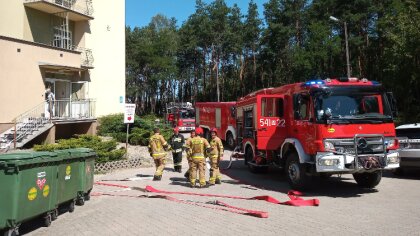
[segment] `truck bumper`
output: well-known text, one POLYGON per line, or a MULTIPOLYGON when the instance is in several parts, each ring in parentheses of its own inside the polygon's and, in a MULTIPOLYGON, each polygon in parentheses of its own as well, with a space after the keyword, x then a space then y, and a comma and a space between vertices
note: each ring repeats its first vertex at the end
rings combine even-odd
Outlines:
POLYGON ((184 131, 182 132, 189 131, 195 130, 195 127, 189 127, 181 126, 180 128, 179 126, 179 131, 184 131))
MULTIPOLYGON (((337 154, 330 152, 318 152, 315 158, 316 171, 320 173, 347 173, 351 174, 352 173, 371 172, 380 169, 371 169, 367 170, 360 166, 356 169, 354 164, 355 156, 350 154, 342 155, 344 154, 337 154)), ((394 169, 399 167, 399 159, 398 152, 391 152, 393 153, 388 153, 386 157, 386 161, 387 165, 383 169, 385 170, 390 169, 394 169)), ((384 155, 372 155, 375 156, 381 157, 384 155)))
POLYGON ((401 161, 401 167, 414 168, 420 168, 420 149, 403 149, 399 151, 399 153, 401 161))

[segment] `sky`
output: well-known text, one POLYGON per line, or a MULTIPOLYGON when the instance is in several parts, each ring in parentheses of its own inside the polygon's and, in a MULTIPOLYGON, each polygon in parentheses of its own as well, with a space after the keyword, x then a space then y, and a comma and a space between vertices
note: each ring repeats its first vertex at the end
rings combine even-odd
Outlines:
MULTIPOLYGON (((177 19, 177 25, 181 26, 184 21, 188 19, 189 16, 195 12, 195 0, 126 0, 126 25, 132 27, 130 28, 147 26, 150 22, 152 17, 160 13, 160 14, 164 15, 169 18, 174 17, 177 19)), ((241 10, 242 14, 246 14, 247 12, 249 0, 225 0, 227 6, 232 7, 235 2, 241 10)), ((258 7, 259 15, 260 18, 263 18, 263 4, 269 0, 254 0, 258 7)), ((212 0, 203 0, 208 4, 212 2, 212 0)))

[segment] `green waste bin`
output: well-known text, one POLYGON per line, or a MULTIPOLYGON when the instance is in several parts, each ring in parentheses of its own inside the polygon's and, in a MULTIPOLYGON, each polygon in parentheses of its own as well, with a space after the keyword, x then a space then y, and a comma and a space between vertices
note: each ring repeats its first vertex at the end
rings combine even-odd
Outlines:
POLYGON ((58 198, 59 204, 75 199, 78 205, 84 205, 85 200, 89 200, 90 196, 90 192, 93 187, 94 169, 94 161, 96 157, 96 153, 92 149, 84 148, 76 148, 74 149, 69 149, 56 151, 57 154, 63 158, 63 164, 59 168, 59 187, 60 191, 58 198))
POLYGON ((58 150, 53 152, 63 159, 58 166, 58 183, 57 204, 61 206, 66 205, 68 208, 69 212, 73 212, 75 203, 79 195, 79 193, 81 178, 80 168, 81 162, 81 158, 77 156, 72 156, 68 149, 63 150, 58 150))
POLYGON ((57 206, 57 175, 58 171, 57 167, 62 160, 57 154, 50 152, 18 152, 0 155, 0 231, 5 229, 11 232, 18 229, 19 225, 23 222, 44 214, 45 223, 47 227, 58 215, 57 206))

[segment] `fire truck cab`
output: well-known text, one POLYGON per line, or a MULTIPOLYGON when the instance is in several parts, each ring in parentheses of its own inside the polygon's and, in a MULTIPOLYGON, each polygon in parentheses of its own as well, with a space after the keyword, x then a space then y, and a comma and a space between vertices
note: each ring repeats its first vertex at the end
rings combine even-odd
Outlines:
POLYGON ((191 103, 187 102, 189 103, 171 103, 167 104, 166 109, 165 120, 174 127, 178 127, 180 132, 186 131, 190 131, 195 129, 195 117, 194 110, 191 103))
POLYGON ((237 103, 237 131, 238 143, 244 155, 245 163, 252 172, 265 172, 270 164, 285 169, 289 184, 295 189, 304 189, 310 185, 311 177, 317 175, 329 176, 333 174, 353 174, 355 180, 362 187, 372 188, 381 182, 382 170, 396 168, 400 165, 397 150, 398 146, 393 119, 396 112, 392 94, 385 92, 382 86, 377 82, 354 78, 340 78, 336 79, 317 80, 287 85, 275 88, 268 88, 257 91, 239 99, 237 103))

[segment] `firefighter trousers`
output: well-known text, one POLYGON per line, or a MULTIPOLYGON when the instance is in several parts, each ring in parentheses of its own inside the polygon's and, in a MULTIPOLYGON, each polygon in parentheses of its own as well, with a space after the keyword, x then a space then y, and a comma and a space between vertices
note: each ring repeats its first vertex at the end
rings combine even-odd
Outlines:
POLYGON ((211 168, 209 182, 211 184, 215 184, 216 180, 221 180, 221 177, 219 168, 219 164, 220 160, 218 156, 214 156, 210 157, 210 162, 211 168))
POLYGON ((187 154, 188 168, 188 169, 184 175, 185 178, 189 179, 189 178, 191 167, 192 158, 187 154))
POLYGON ((172 154, 174 166, 174 170, 180 172, 181 172, 182 168, 182 152, 173 152, 172 154))
POLYGON ((203 157, 201 158, 192 158, 190 172, 190 181, 191 185, 195 186, 197 175, 197 170, 198 170, 200 186, 204 186, 206 185, 205 174, 205 158, 203 157))
POLYGON ((158 156, 154 157, 154 161, 156 168, 155 174, 153 175, 158 176, 162 176, 163 171, 165 167, 165 163, 166 161, 165 159, 166 155, 162 156, 158 156))

